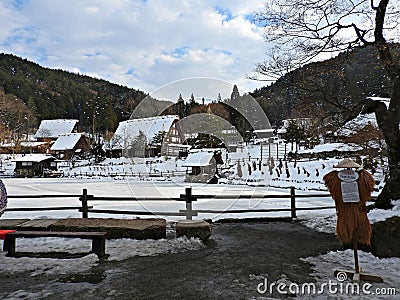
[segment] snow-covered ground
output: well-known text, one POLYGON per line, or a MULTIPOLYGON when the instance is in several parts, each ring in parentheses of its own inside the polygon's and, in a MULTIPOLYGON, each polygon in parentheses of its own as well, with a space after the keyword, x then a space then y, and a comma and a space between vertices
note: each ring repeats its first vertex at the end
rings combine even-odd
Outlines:
MULTIPOLYGON (((194 194, 217 195, 232 195, 232 199, 200 199, 193 203, 193 209, 216 210, 290 208, 290 199, 237 199, 235 195, 289 194, 288 187, 295 186, 297 194, 328 194, 321 178, 341 159, 335 158, 324 160, 287 162, 279 160, 279 154, 273 153, 274 161, 267 160, 258 145, 251 145, 228 157, 228 163, 224 167, 225 176, 219 185, 188 184, 183 181, 185 168, 181 167, 182 161, 173 159, 160 159, 147 162, 139 159, 109 159, 100 164, 94 165, 84 161, 63 167, 64 178, 2 178, 9 195, 80 195, 85 187, 89 194, 98 196, 151 197, 175 198, 184 193, 186 187, 191 186, 194 194), (164 174, 158 177, 140 176, 128 176, 128 174, 145 174, 164 174), (242 177, 238 176, 238 160, 241 167, 242 177)), ((177 239, 170 238, 157 241, 140 241, 125 239, 107 241, 106 248, 111 260, 123 260, 131 256, 150 255, 200 249, 204 246, 200 240, 181 238, 177 239), (132 248, 132 251, 123 252, 118 249, 132 248)), ((68 260, 68 265, 62 260, 29 258, 8 258, 3 251, 0 255, 1 271, 11 275, 17 272, 30 272, 34 277, 46 273, 68 274, 83 270, 83 266, 89 269, 98 263, 95 254, 73 260, 68 260)), ((360 264, 365 272, 382 276, 386 282, 373 287, 394 287, 400 294, 400 258, 380 259, 360 250, 360 264)), ((316 282, 323 283, 332 278, 332 271, 336 269, 351 269, 353 264, 352 251, 337 251, 314 257, 303 258, 314 266, 316 282)), ((98 209, 135 210, 157 212, 176 212, 185 208, 185 202, 170 201, 147 201, 125 202, 98 201, 88 203, 98 209)), ((18 241, 18 250, 23 251, 34 246, 37 250, 50 251, 64 250, 72 252, 91 247, 89 242, 79 240, 71 244, 62 239, 43 238, 26 241, 22 239, 18 241)), ((335 233, 336 217, 335 208, 325 210, 297 211, 298 220, 307 226, 322 232, 335 233)), ((82 205, 76 196, 71 198, 9 199, 8 207, 78 206, 82 205)), ((76 210, 67 211, 7 212, 1 218, 57 218, 80 217, 81 213, 76 210)), ((203 213, 194 219, 210 218, 216 220, 223 218, 280 217, 289 217, 291 212, 257 213, 203 213)), ((297 207, 334 206, 333 200, 329 197, 298 198, 297 207)), ((391 211, 374 210, 368 214, 371 222, 380 221, 394 215, 400 215, 400 201, 393 201, 394 207, 391 211)), ((14 163, 2 156, 2 169, 11 172, 14 163)), ((130 215, 117 215, 89 214, 93 217, 135 218, 130 215)), ((348 299, 349 295, 332 295, 331 299, 348 299)), ((375 178, 381 182, 383 177, 378 168, 375 178)), ((173 222, 183 217, 166 217, 169 222, 173 222)), ((396 299, 391 296, 382 299, 396 299)), ((376 294, 372 299, 380 299, 376 294)), ((383 186, 380 182, 377 190, 383 186)), ((321 295, 316 298, 324 299, 321 295)))
MULTIPOLYGON (((287 188, 294 186, 297 190, 310 191, 327 191, 322 179, 322 177, 327 173, 340 161, 341 157, 315 160, 304 159, 295 161, 285 161, 284 158, 290 150, 295 149, 295 145, 280 143, 268 144, 248 144, 238 148, 236 152, 223 153, 224 165, 220 166, 220 176, 219 183, 231 185, 249 185, 280 188, 287 188)), ((107 159, 96 164, 88 160, 70 161, 61 162, 58 166, 58 173, 67 178, 89 178, 93 179, 108 178, 125 181, 129 177, 129 181, 142 180, 183 182, 187 168, 183 166, 186 160, 173 157, 145 158, 130 157, 132 158, 107 159)), ((328 152, 333 150, 344 151, 354 150, 354 146, 338 143, 317 145, 314 149, 300 149, 300 152, 309 153, 328 152)), ((0 154, 0 175, 9 176, 14 175, 15 164, 14 160, 20 156, 0 154)), ((376 188, 380 190, 383 186, 384 173, 379 165, 373 174, 378 184, 376 188)))
MULTIPOLYGON (((186 184, 173 182, 130 181, 107 179, 79 179, 75 178, 53 179, 35 179, 5 178, 4 182, 10 195, 55 194, 80 194, 83 188, 87 188, 90 194, 99 195, 122 196, 157 196, 161 195, 174 197, 184 192, 186 184)), ((111 240, 107 241, 106 248, 111 260, 123 260, 129 257, 140 255, 154 255, 200 249, 205 246, 198 239, 177 238, 169 238, 157 241, 151 240, 140 241, 127 239, 111 240), (127 248, 133 251, 120 251, 127 248)), ((27 258, 8 258, 3 251, 0 255, 0 263, 2 271, 11 275, 18 272, 30 272, 32 277, 47 273, 68 274, 82 272, 82 268, 90 269, 98 263, 96 255, 90 255, 77 259, 69 260, 67 265, 63 259, 27 258)), ((392 287, 400 291, 400 258, 378 259, 370 254, 360 251, 360 264, 365 272, 383 276, 385 284, 374 284, 372 288, 381 287, 392 287)), ((353 264, 351 251, 337 251, 314 257, 304 258, 304 261, 311 263, 315 271, 314 275, 321 284, 332 278, 332 272, 336 269, 351 269, 353 264)), ((211 209, 238 209, 284 207, 289 207, 288 199, 267 199, 263 200, 251 199, 238 200, 234 198, 230 200, 201 200, 193 204, 194 209, 198 208, 211 209)), ((47 238, 26 241, 22 239, 18 240, 18 251, 27 251, 33 247, 40 251, 58 251, 81 252, 86 249, 90 251, 90 242, 83 240, 78 240, 72 243, 63 239, 47 238)), ((288 190, 249 186, 211 185, 206 186, 198 184, 192 186, 194 194, 234 195, 239 194, 287 194, 288 190)), ((301 222, 319 231, 334 233, 336 218, 334 209, 315 211, 299 211, 298 215, 301 222)), ((121 203, 117 205, 110 203, 94 203, 96 208, 111 206, 115 209, 152 209, 164 211, 168 209, 173 210, 184 209, 184 203, 169 201, 164 202, 142 203, 121 203)), ((7 207, 79 205, 79 200, 74 198, 52 199, 17 199, 11 198, 7 207)), ((77 217, 81 216, 78 212, 70 211, 64 212, 6 212, 1 218, 44 218, 77 217)), ((202 214, 196 218, 203 218, 211 217, 215 220, 222 218, 238 218, 260 216, 288 216, 288 212, 257 214, 253 213, 239 214, 202 214)), ((372 221, 378 221, 392 215, 399 215, 400 209, 400 201, 392 203, 396 206, 390 211, 374 211, 369 214, 372 221)), ((333 205, 333 201, 328 197, 325 198, 303 198, 298 206, 322 206, 333 205)), ((331 299, 347 299, 349 295, 336 295, 331 299)), ((99 217, 116 217, 109 215, 102 215, 99 217)), ((131 216, 116 216, 127 218, 131 216)))

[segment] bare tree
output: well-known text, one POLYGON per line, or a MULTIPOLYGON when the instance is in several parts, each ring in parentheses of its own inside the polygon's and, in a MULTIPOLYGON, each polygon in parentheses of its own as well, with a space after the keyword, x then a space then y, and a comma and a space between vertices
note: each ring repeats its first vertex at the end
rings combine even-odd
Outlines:
MULTIPOLYGON (((26 106, 22 100, 13 95, 9 94, 5 94, 1 88, 0 91, 0 122, 2 130, 0 136, 0 142, 8 140, 10 142, 14 142, 20 141, 24 127, 28 132, 29 120, 35 119, 35 117, 31 110, 26 106)), ((33 121, 30 123, 34 123, 33 121)))
POLYGON ((256 15, 256 19, 265 26, 265 39, 271 47, 268 52, 270 58, 257 65, 257 70, 260 74, 276 78, 309 62, 328 58, 333 54, 361 47, 371 46, 376 48, 378 54, 377 58, 383 65, 389 80, 389 86, 390 104, 386 105, 384 102, 365 99, 364 112, 374 112, 379 126, 383 133, 388 151, 389 174, 384 188, 376 202, 377 207, 387 208, 391 206, 390 200, 400 198, 400 137, 400 69, 398 36, 399 38, 400 4, 399 0, 267 0, 263 11, 256 15))

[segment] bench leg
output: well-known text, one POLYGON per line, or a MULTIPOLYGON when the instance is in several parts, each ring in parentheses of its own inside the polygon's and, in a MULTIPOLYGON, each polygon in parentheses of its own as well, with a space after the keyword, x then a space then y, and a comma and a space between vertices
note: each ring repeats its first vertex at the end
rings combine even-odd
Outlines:
POLYGON ((7 251, 8 249, 8 242, 5 238, 3 244, 3 251, 7 251))
POLYGON ((6 235, 3 246, 3 251, 8 251, 7 256, 15 256, 15 251, 16 241, 15 237, 11 237, 6 235))
POLYGON ((105 238, 93 238, 92 241, 92 252, 96 254, 99 258, 104 258, 105 256, 105 238))

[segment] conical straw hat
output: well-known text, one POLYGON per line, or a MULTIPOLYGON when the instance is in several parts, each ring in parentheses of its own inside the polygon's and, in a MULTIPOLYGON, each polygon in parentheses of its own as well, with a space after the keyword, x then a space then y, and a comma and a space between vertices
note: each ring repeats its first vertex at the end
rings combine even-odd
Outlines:
POLYGON ((362 168, 361 165, 357 164, 357 163, 350 159, 346 158, 347 159, 344 159, 335 166, 333 167, 336 168, 362 168))

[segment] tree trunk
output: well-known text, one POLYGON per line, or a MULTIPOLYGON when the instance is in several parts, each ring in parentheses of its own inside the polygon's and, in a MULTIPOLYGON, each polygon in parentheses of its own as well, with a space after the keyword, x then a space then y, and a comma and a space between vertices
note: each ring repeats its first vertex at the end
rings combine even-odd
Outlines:
MULTIPOLYGON (((389 173, 386 179, 387 180, 385 186, 375 203, 375 207, 388 209, 392 207, 391 200, 400 199, 400 141, 399 126, 398 117, 393 116, 387 109, 383 110, 376 110, 376 115, 380 129, 381 128, 387 145, 389 173)), ((399 84, 399 90, 400 88, 400 82, 399 84)))
POLYGON ((392 48, 398 47, 398 45, 392 45, 388 44, 383 35, 383 31, 387 7, 390 0, 380 0, 378 6, 373 8, 376 10, 375 22, 376 26, 374 32, 376 46, 379 54, 379 58, 383 63, 389 79, 389 83, 390 103, 387 109, 381 101, 376 107, 375 113, 377 118, 378 124, 382 131, 387 145, 389 169, 389 174, 384 188, 376 201, 375 206, 379 208, 391 208, 391 200, 400 199, 400 131, 399 127, 400 121, 400 68, 399 64, 392 55, 392 48))
POLYGON ((397 64, 393 63, 388 45, 385 46, 387 47, 379 49, 381 57, 384 62, 390 81, 389 91, 390 89, 390 105, 387 107, 381 102, 376 103, 374 109, 379 127, 381 128, 387 146, 388 156, 389 172, 385 186, 378 198, 375 204, 376 207, 383 208, 389 208, 392 206, 390 202, 393 200, 400 199, 400 131, 399 127, 400 121, 400 69, 397 64))

